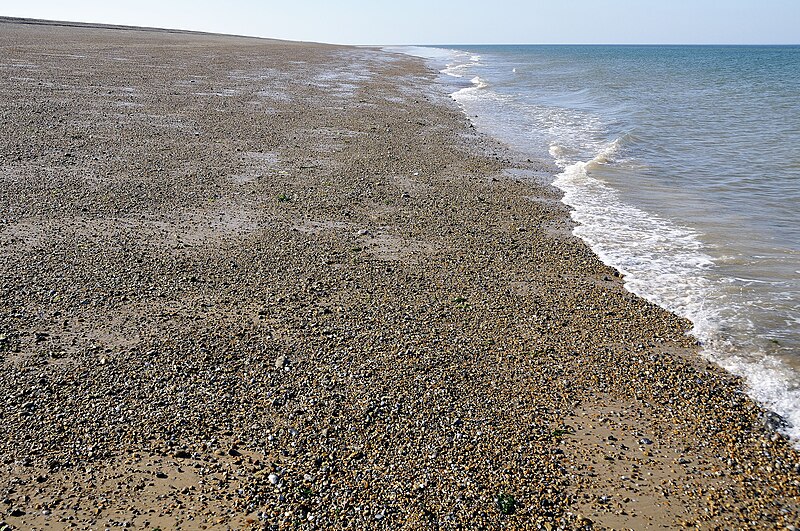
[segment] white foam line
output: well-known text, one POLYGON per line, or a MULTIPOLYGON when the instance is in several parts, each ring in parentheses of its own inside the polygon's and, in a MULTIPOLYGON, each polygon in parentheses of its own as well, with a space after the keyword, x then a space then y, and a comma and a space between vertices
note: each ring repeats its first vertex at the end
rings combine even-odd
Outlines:
POLYGON ((800 383, 794 371, 778 359, 761 352, 740 352, 739 346, 724 338, 721 330, 725 325, 725 319, 720 313, 723 304, 715 299, 716 284, 707 273, 715 266, 713 260, 702 251, 704 247, 696 232, 623 203, 615 190, 590 175, 592 168, 611 160, 617 150, 617 143, 612 143, 592 161, 570 163, 560 158, 564 150, 558 146, 552 146, 550 152, 563 168, 553 184, 564 192, 563 202, 572 207, 572 217, 578 223, 573 233, 584 240, 603 262, 620 270, 625 276, 625 287, 629 291, 690 320, 694 325, 691 333, 702 342, 704 355, 731 373, 744 377, 751 397, 783 417, 791 424, 785 431, 800 446, 800 383))

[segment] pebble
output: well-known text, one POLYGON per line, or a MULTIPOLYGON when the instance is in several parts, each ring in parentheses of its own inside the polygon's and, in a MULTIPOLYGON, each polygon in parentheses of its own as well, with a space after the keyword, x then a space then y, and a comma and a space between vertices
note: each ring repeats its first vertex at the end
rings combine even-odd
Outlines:
POLYGON ((762 415, 762 419, 764 424, 768 429, 776 431, 784 429, 788 427, 788 422, 781 416, 774 412, 770 411, 765 411, 762 415))

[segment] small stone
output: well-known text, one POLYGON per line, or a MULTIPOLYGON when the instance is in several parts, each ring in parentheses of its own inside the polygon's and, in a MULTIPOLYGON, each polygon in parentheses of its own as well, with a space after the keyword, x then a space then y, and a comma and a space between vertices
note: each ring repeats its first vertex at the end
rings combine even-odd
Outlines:
POLYGON ((640 439, 639 442, 642 445, 652 445, 653 443, 654 442, 650 439, 645 437, 640 439))
POLYGON ((157 478, 162 479, 166 479, 168 478, 167 474, 166 474, 162 472, 158 472, 155 474, 157 478))
POLYGON ((789 427, 789 423, 781 416, 774 412, 768 411, 763 414, 762 419, 763 424, 768 428, 775 431, 785 429, 789 427))
POLYGON ((289 363, 289 361, 287 357, 283 355, 279 355, 276 360, 275 363, 275 368, 280 369, 286 367, 289 363))
POLYGON ((25 515, 27 513, 23 510, 18 508, 14 508, 9 514, 13 517, 20 517, 25 515))
POLYGON ((174 458, 183 459, 187 459, 191 457, 191 456, 187 451, 183 450, 178 450, 180 451, 176 451, 173 455, 174 458))
POLYGON ((276 474, 270 474, 268 477, 269 482, 273 485, 277 485, 280 479, 276 474))

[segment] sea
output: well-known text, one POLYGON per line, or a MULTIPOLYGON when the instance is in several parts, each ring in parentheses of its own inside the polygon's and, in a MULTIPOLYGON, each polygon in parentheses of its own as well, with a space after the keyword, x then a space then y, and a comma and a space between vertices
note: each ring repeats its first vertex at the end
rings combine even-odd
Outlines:
POLYGON ((423 57, 441 73, 441 80, 476 127, 525 155, 553 162, 559 169, 551 183, 560 189, 577 225, 573 232, 587 243, 604 262, 623 272, 627 290, 690 320, 705 357, 744 379, 750 396, 786 420, 782 430, 800 442, 800 46, 670 46, 498 45, 492 46, 411 47, 392 50, 423 57))

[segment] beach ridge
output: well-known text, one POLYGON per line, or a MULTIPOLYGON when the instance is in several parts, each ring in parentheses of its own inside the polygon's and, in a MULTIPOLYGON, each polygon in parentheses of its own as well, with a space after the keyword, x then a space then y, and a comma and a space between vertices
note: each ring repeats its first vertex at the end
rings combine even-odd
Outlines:
POLYGON ((511 149, 477 132, 420 59, 370 49, 203 35, 0 22, 0 274, 1 429, 0 518, 13 529, 90 529, 120 526, 138 529, 431 528, 585 529, 624 528, 790 529, 800 521, 800 459, 775 418, 742 393, 741 381, 700 357, 688 322, 625 291, 622 279, 573 235, 569 211, 547 179, 552 165, 518 157, 511 149))

